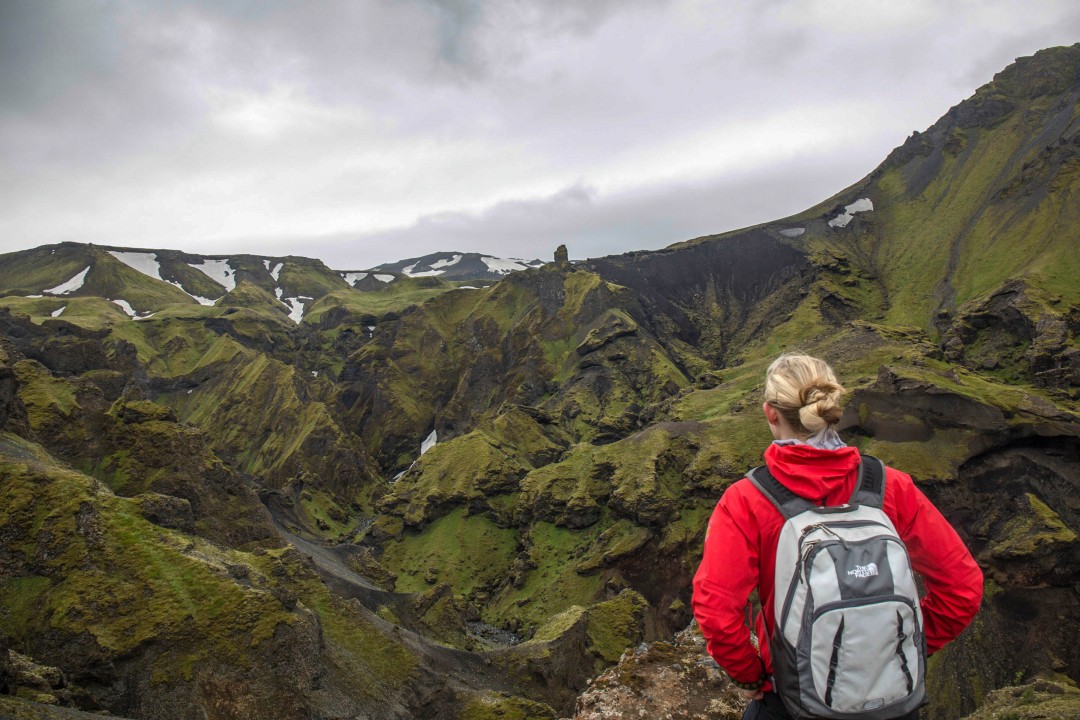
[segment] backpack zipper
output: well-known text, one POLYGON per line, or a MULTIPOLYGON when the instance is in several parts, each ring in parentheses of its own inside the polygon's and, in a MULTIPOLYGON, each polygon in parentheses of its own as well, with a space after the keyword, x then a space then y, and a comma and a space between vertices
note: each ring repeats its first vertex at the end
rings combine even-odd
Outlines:
MULTIPOLYGON (((799 542, 802 549, 799 561, 795 569, 795 576, 794 581, 789 583, 778 626, 779 631, 783 632, 798 585, 802 584, 818 551, 834 544, 843 544, 845 548, 851 548, 842 538, 805 541, 806 536, 814 529, 822 529, 835 536, 833 532, 820 523, 805 527, 799 542)), ((867 520, 862 521, 841 521, 847 526, 851 527, 875 525, 886 527, 883 523, 867 520)), ((884 539, 890 542, 898 542, 903 548, 903 542, 890 535, 876 535, 857 541, 861 543, 877 539, 884 539)))

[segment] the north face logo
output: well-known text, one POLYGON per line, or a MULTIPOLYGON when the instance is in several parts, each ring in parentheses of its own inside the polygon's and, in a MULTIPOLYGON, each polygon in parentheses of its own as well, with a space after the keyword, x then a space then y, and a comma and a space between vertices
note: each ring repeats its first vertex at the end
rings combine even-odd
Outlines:
POLYGON ((853 576, 857 578, 865 578, 878 575, 879 573, 877 564, 873 562, 866 565, 857 565, 852 569, 846 572, 849 576, 853 576))

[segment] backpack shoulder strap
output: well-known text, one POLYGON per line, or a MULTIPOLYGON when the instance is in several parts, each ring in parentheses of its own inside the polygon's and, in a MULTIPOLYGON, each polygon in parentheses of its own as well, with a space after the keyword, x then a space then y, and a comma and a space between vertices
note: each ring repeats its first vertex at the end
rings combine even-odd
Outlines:
POLYGON ((857 482, 849 503, 873 507, 881 509, 884 503, 886 479, 884 463, 878 458, 868 455, 863 455, 859 468, 857 482))
POLYGON ((783 516, 785 521, 815 506, 812 502, 797 495, 777 480, 771 473, 765 465, 754 468, 747 473, 747 477, 753 485, 769 499, 783 516))

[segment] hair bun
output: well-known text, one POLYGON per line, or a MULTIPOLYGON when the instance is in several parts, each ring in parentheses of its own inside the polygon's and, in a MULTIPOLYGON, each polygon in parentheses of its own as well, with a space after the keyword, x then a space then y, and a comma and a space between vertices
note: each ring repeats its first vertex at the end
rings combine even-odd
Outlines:
POLYGON ((816 378, 812 383, 803 388, 801 393, 803 405, 798 411, 800 423, 811 433, 816 433, 831 425, 838 423, 842 416, 842 412, 839 400, 844 390, 839 384, 822 378, 816 378))
POLYGON ((796 354, 784 354, 773 361, 766 373, 765 400, 777 410, 799 436, 816 433, 831 425, 838 423, 842 415, 840 399, 845 391, 838 381, 835 374, 826 362, 808 355, 796 354))

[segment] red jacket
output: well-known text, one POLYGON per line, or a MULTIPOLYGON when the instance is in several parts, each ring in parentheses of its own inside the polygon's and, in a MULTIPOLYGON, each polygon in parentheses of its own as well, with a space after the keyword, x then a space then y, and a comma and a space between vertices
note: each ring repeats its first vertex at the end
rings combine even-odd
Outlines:
MULTIPOLYGON (((769 675, 773 674, 768 645, 775 624, 773 601, 776 544, 783 522, 781 514, 761 492, 745 478, 731 485, 720 499, 709 522, 702 561, 694 579, 693 610, 712 657, 735 681, 753 682, 760 676, 761 667, 744 620, 748 596, 757 587, 763 610, 755 623, 761 655, 769 675)), ((915 571, 923 577, 926 591, 922 605, 928 653, 933 653, 955 638, 969 623, 980 606, 984 576, 956 532, 906 474, 887 467, 884 508, 905 543, 915 571)), ((825 450, 806 445, 771 445, 764 454, 767 465, 774 477, 797 494, 821 505, 832 506, 847 502, 855 485, 860 457, 856 447, 825 450)))

